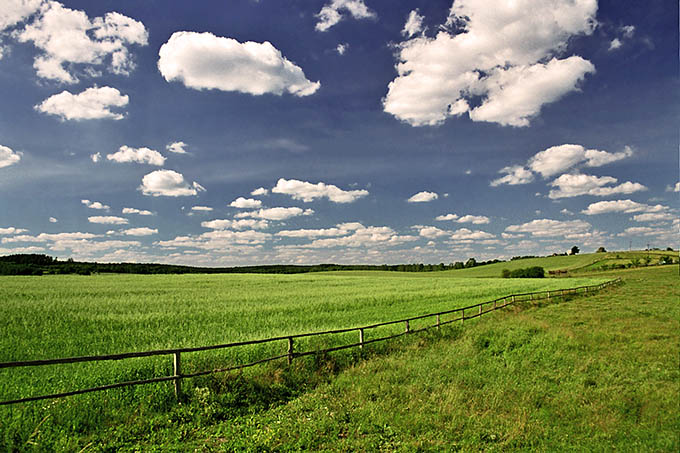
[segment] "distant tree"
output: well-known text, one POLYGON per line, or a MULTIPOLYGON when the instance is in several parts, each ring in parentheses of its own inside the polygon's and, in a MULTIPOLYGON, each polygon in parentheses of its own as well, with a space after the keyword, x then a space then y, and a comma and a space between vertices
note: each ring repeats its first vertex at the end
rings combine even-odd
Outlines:
POLYGON ((573 246, 570 250, 570 255, 575 255, 579 253, 580 251, 580 250, 577 246, 573 246))
POLYGON ((503 269, 501 273, 501 277, 504 278, 509 278, 511 274, 511 271, 508 269, 503 269))
POLYGON ((674 251, 672 247, 668 247, 667 246, 666 251, 674 251))
POLYGON ((603 247, 599 247, 596 252, 597 253, 605 253, 606 251, 607 250, 603 247))
POLYGON ((454 269, 463 269, 465 266, 463 262, 457 261, 459 262, 455 262, 453 266, 454 269))
POLYGON ((474 258, 469 258, 465 264, 465 268, 471 268, 476 266, 477 264, 476 259, 474 258))

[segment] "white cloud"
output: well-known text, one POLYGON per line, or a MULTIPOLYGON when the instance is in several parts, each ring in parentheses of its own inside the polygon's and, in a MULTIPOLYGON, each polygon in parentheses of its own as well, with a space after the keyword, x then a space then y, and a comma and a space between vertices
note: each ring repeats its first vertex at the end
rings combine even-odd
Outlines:
POLYGON ((153 229, 146 227, 140 227, 138 228, 133 228, 121 231, 120 233, 124 235, 135 236, 147 236, 159 233, 157 229, 153 229))
POLYGON ((564 237, 573 234, 582 234, 593 228, 590 224, 581 220, 562 221, 547 219, 538 219, 530 222, 518 225, 510 225, 504 231, 511 233, 528 233, 535 237, 564 237))
POLYGON ((473 231, 464 227, 453 232, 450 239, 457 240, 478 240, 491 239, 495 237, 493 234, 479 230, 473 231))
POLYGON ((130 222, 126 219, 121 217, 113 216, 92 216, 87 218, 90 223, 105 224, 127 224, 130 222))
POLYGON ((341 189, 334 185, 326 184, 322 182, 315 184, 308 182, 293 179, 289 180, 281 178, 272 190, 272 193, 286 194, 291 196, 294 200, 301 200, 304 202, 310 202, 318 198, 327 198, 331 201, 337 203, 350 203, 369 194, 368 190, 354 190, 346 191, 341 189))
POLYGON ((5 146, 0 145, 0 168, 8 167, 17 163, 21 160, 23 153, 14 151, 10 148, 5 146))
POLYGON ((488 217, 484 216, 465 215, 454 221, 461 223, 483 224, 487 224, 490 223, 490 219, 488 217))
POLYGON ((0 235, 7 235, 20 234, 28 231, 29 230, 12 227, 8 227, 4 228, 0 228, 0 235))
POLYGON ((437 193, 425 191, 420 192, 415 194, 408 199, 407 198, 407 202, 411 203, 415 203, 428 202, 438 199, 439 197, 437 193))
POLYGON ((120 163, 128 163, 133 162, 158 166, 163 166, 166 159, 157 151, 146 147, 134 148, 124 145, 118 149, 120 150, 115 153, 107 155, 107 159, 113 161, 120 163))
POLYGON ((268 194, 269 193, 268 189, 264 188, 263 186, 252 191, 251 194, 253 196, 264 196, 268 194))
POLYGON ((172 170, 156 170, 144 176, 139 189, 145 195, 157 197, 160 196, 170 196, 172 197, 197 195, 201 191, 206 191, 197 181, 190 184, 184 179, 183 175, 172 170))
POLYGON ((450 213, 451 214, 441 215, 436 217, 435 220, 444 221, 451 221, 459 223, 486 224, 490 223, 490 219, 486 216, 465 215, 461 217, 456 214, 450 213))
POLYGON ((173 153, 182 154, 187 154, 186 148, 187 144, 182 141, 178 141, 170 144, 166 146, 166 150, 173 153))
POLYGON ((653 236, 665 234, 667 233, 667 230, 648 227, 629 227, 622 232, 617 235, 620 236, 653 236))
POLYGON ((279 221, 298 216, 309 216, 315 212, 311 209, 303 209, 296 207, 276 207, 272 208, 262 209, 255 211, 244 212, 235 215, 236 218, 245 218, 249 217, 262 219, 279 221))
POLYGON ((91 209, 104 210, 109 210, 110 206, 100 203, 102 202, 94 201, 95 202, 86 199, 82 199, 81 203, 91 209))
POLYGON ((349 48, 349 44, 345 43, 339 43, 336 48, 336 52, 340 55, 344 55, 348 48, 349 48))
MULTIPOLYGON (((205 233, 198 236, 179 236, 172 240, 155 242, 155 244, 165 248, 174 248, 181 247, 196 248, 204 250, 220 251, 221 252, 225 251, 230 252, 235 251, 230 247, 235 244, 242 245, 259 245, 264 243, 271 238, 271 234, 254 231, 240 231, 236 232, 228 230, 217 230, 205 233)), ((234 250, 238 253, 244 250, 234 250)))
POLYGON ((355 228, 347 228, 340 224, 333 228, 321 229, 309 229, 287 230, 282 230, 276 233, 276 236, 294 238, 306 238, 329 237, 343 236, 348 234, 357 229, 355 228))
POLYGON ((618 38, 614 38, 610 43, 608 50, 611 51, 616 50, 622 47, 622 42, 618 38))
POLYGON ((207 221, 201 223, 201 227, 218 230, 231 229, 241 230, 246 229, 265 229, 269 227, 269 222, 266 220, 244 219, 237 220, 219 219, 207 221))
POLYGON ((419 35, 398 44, 397 77, 389 85, 387 94, 383 100, 384 110, 413 126, 437 125, 445 121, 447 117, 461 115, 469 111, 472 121, 490 121, 505 125, 527 126, 544 104, 553 102, 575 89, 588 73, 594 72, 594 65, 577 55, 560 60, 554 56, 564 52, 572 36, 592 33, 595 26, 597 0, 582 0, 575 2, 565 2, 558 0, 523 0, 511 2, 496 0, 481 2, 474 0, 456 0, 452 5, 447 22, 433 38, 419 35), (477 99, 481 99, 480 106, 469 105, 477 99))
POLYGON ((24 21, 39 10, 42 4, 43 0, 3 0, 3 5, 0 11, 0 32, 16 25, 24 21))
POLYGON ((252 199, 247 199, 243 197, 239 197, 233 201, 229 205, 230 207, 241 208, 248 208, 246 209, 258 208, 262 206, 262 202, 260 200, 252 199))
POLYGON ((644 185, 637 183, 627 182, 614 186, 609 186, 617 182, 616 178, 606 176, 602 177, 582 174, 564 174, 549 184, 557 189, 549 191, 549 198, 554 199, 573 197, 584 195, 603 196, 608 196, 618 194, 628 194, 648 190, 644 185))
POLYGON ((90 20, 85 12, 64 7, 61 3, 55 1, 43 2, 39 16, 35 20, 15 35, 20 42, 31 42, 42 52, 34 59, 34 67, 39 77, 66 83, 78 83, 78 77, 74 72, 80 64, 84 69, 83 73, 98 73, 97 67, 106 66, 111 73, 127 75, 135 66, 129 54, 128 46, 135 45, 146 46, 149 35, 142 23, 116 12, 109 12, 103 17, 98 17, 90 20))
POLYGON ((680 192, 680 182, 677 182, 674 187, 670 185, 666 187, 666 191, 669 192, 680 192))
POLYGON ((494 180, 489 184, 494 187, 504 184, 511 185, 516 185, 527 184, 533 181, 534 179, 532 172, 521 166, 509 166, 501 169, 498 173, 506 173, 506 176, 494 180))
POLYGON ((58 223, 58 219, 57 219, 54 217, 49 217, 49 222, 52 223, 58 223))
POLYGON ((191 211, 208 212, 214 211, 212 207, 202 206, 193 206, 191 209, 191 211))
POLYGON ((653 206, 641 203, 635 202, 629 199, 624 200, 604 201, 593 203, 588 206, 586 210, 580 211, 584 214, 589 215, 593 215, 609 213, 613 213, 656 212, 661 212, 666 211, 668 207, 661 205, 655 205, 653 206))
POLYGON ((90 160, 91 158, 92 162, 97 163, 100 161, 102 156, 100 152, 98 152, 90 155, 90 160))
POLYGON ((545 178, 561 173, 578 164, 583 163, 588 167, 599 167, 632 156, 633 153, 631 148, 626 146, 623 152, 612 153, 591 149, 587 149, 580 145, 568 144, 554 146, 538 153, 529 160, 527 166, 536 173, 540 173, 545 178))
POLYGON ((68 91, 64 91, 48 98, 40 104, 35 106, 35 109, 44 113, 61 117, 64 120, 74 120, 107 119, 119 120, 124 118, 124 114, 113 112, 110 108, 121 108, 127 105, 129 100, 128 95, 122 95, 117 89, 105 86, 100 88, 95 86, 87 89, 80 93, 75 95, 68 91))
POLYGON ((148 210, 141 210, 134 208, 132 208, 126 207, 122 209, 122 213, 125 214, 135 214, 145 216, 151 216, 155 215, 154 213, 148 210))
POLYGON ((423 22, 424 16, 420 15, 418 9, 415 9, 410 12, 405 24, 401 32, 406 38, 410 38, 417 34, 421 33, 423 30, 423 22))
MULTIPOLYGON (((327 248, 342 247, 353 248, 364 247, 368 248, 377 247, 390 247, 417 240, 417 236, 406 235, 404 236, 399 235, 392 229, 388 227, 365 227, 358 223, 351 223, 352 233, 345 236, 320 239, 316 239, 311 243, 299 247, 306 248, 327 248)), ((342 229, 342 224, 337 226, 342 229)))
POLYGON ((670 213, 666 212, 660 213, 647 213, 635 215, 633 218, 634 221, 639 222, 661 222, 672 221, 677 218, 677 217, 670 213))
POLYGON ((448 236, 452 233, 449 231, 442 230, 436 227, 430 226, 426 226, 416 225, 412 227, 412 228, 417 230, 420 236, 429 239, 434 239, 440 237, 448 236))
POLYGON ((375 18, 378 16, 366 6, 363 0, 332 0, 323 7, 316 16, 319 20, 315 26, 315 30, 323 32, 326 31, 341 21, 343 17, 342 11, 350 14, 355 19, 362 19, 375 18))
POLYGON ((565 215, 574 215, 574 213, 569 210, 565 208, 560 211, 560 213, 561 213, 565 215))
POLYGON ((635 26, 631 25, 626 25, 621 27, 621 31, 623 35, 624 38, 632 38, 635 32, 635 26))
POLYGON ((182 31, 174 33, 166 43, 161 46, 159 53, 158 68, 167 82, 179 81, 189 88, 198 89, 218 89, 224 91, 236 91, 257 95, 268 93, 280 95, 287 92, 297 96, 311 95, 319 89, 321 83, 309 81, 301 69, 282 55, 280 51, 268 42, 261 43, 251 42, 240 43, 234 39, 216 36, 211 33, 201 33, 182 31))

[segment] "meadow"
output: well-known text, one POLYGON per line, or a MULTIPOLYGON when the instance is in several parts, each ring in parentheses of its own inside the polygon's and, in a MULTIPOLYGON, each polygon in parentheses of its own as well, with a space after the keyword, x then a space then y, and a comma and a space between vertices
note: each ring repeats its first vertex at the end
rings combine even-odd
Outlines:
MULTIPOLYGON (((281 275, 123 275, 3 277, 0 287, 0 324, 5 335, 0 340, 0 362, 9 361, 137 351, 177 347, 190 347, 363 325, 460 307, 514 293, 571 287, 598 283, 615 277, 610 273, 573 279, 480 279, 461 277, 460 271, 425 273, 403 273, 371 271, 281 275)), ((257 416, 267 420, 268 412, 335 380, 334 376, 373 356, 387 358, 409 346, 409 340, 321 358, 296 359, 293 366, 275 365, 244 373, 222 375, 185 381, 186 402, 177 406, 170 384, 164 383, 83 395, 47 403, 39 402, 0 408, 0 450, 77 451, 88 445, 94 449, 139 450, 134 439, 142 439, 143 450, 182 450, 187 428, 199 434, 220 421, 257 416), (134 432, 120 431, 122 425, 129 425, 134 432)), ((116 362, 78 364, 0 371, 0 400, 129 380, 172 374, 170 359, 157 357, 116 362)), ((242 350, 199 353, 184 359, 188 371, 285 352, 284 344, 242 350)), ((423 336, 434 342, 456 340, 461 332, 455 328, 423 336)), ((345 339, 309 340, 307 348, 324 347, 345 339)), ((237 451, 248 443, 231 446, 237 451)), ((492 321, 484 317, 478 325, 492 321)), ((244 424, 244 435, 252 435, 244 424)), ((295 449, 292 443, 283 449, 295 449)))

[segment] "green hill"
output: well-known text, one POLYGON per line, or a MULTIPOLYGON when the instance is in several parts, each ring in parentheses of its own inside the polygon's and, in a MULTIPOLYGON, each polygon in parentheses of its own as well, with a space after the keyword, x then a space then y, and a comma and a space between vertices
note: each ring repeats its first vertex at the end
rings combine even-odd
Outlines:
POLYGON ((650 260, 649 265, 656 265, 662 257, 671 257, 676 263, 678 259, 678 252, 674 251, 625 251, 623 252, 611 252, 582 254, 566 256, 555 256, 519 259, 470 268, 446 271, 450 276, 459 277, 499 277, 503 269, 512 270, 537 266, 543 267, 546 272, 553 271, 567 271, 571 273, 584 271, 601 270, 602 266, 623 265, 629 265, 637 260, 639 265, 643 265, 648 256, 650 260))

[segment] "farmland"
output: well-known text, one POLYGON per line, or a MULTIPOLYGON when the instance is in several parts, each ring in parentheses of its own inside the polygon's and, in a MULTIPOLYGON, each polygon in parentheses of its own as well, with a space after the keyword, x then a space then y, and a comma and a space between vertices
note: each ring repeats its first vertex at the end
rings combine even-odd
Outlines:
MULTIPOLYGON (((614 278, 617 274, 609 273, 572 279, 480 279, 460 277, 465 270, 421 274, 385 272, 345 272, 291 275, 127 275, 3 277, 0 289, 0 322, 6 335, 0 340, 0 361, 35 359, 197 346, 346 327, 351 327, 455 308, 513 293, 580 286, 614 278)), ((393 347, 376 348, 377 357, 355 367, 357 356, 345 354, 326 362, 300 360, 292 369, 268 367, 235 380, 227 376, 187 381, 188 406, 177 407, 168 384, 158 384, 75 397, 48 404, 34 403, 1 409, 2 445, 7 449, 46 449, 78 451, 90 441, 105 448, 100 436, 122 423, 129 423, 133 431, 144 420, 159 427, 163 440, 146 439, 147 447, 158 441, 172 449, 174 435, 186 437, 175 423, 185 419, 186 426, 207 436, 219 436, 216 421, 258 414, 264 424, 270 423, 275 410, 291 410, 324 385, 335 385, 334 373, 340 373, 338 383, 375 361, 402 361, 401 354, 416 354, 412 348, 433 355, 437 349, 450 352, 462 331, 448 328, 416 347, 405 340, 394 346, 396 353, 382 356, 393 347)), ((166 374, 172 369, 168 359, 149 358, 118 362, 79 364, 57 367, 0 371, 0 400, 166 374)), ((235 360, 245 360, 268 353, 282 353, 281 349, 253 348, 237 353, 200 353, 190 358, 186 366, 191 370, 235 360)), ((644 269, 655 277, 658 273, 674 292, 668 269, 677 270, 676 266, 644 269)), ((254 435, 250 424, 242 422, 233 437, 254 435)), ((490 317, 470 326, 474 330, 494 320, 490 317)), ((230 447, 239 450, 247 444, 234 444, 230 447)), ((308 448, 331 448, 321 443, 308 448)), ((262 443, 263 450, 275 445, 262 443)))

